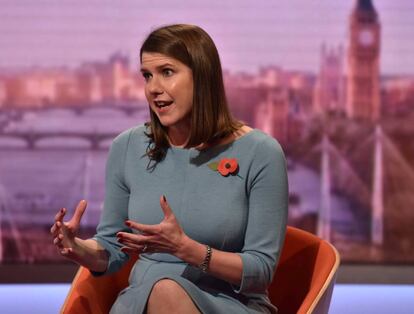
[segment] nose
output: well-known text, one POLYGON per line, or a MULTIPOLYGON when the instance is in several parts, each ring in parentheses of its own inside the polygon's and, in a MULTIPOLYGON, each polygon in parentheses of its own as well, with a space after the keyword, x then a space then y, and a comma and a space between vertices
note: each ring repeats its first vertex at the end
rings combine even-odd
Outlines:
POLYGON ((154 75, 147 83, 147 88, 150 94, 155 95, 162 94, 163 92, 162 84, 161 83, 158 78, 154 75))

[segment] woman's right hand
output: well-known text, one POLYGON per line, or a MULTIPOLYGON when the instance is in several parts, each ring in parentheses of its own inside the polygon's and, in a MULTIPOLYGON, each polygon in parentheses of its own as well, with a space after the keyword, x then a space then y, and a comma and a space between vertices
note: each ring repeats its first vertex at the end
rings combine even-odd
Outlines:
POLYGON ((81 219, 85 211, 87 206, 87 202, 85 200, 81 200, 76 207, 75 212, 72 218, 68 221, 64 223, 63 219, 68 209, 63 208, 56 214, 55 218, 55 222, 52 226, 50 230, 53 238, 53 243, 59 250, 60 254, 68 258, 76 261, 80 252, 78 252, 77 247, 76 238, 79 228, 81 219))

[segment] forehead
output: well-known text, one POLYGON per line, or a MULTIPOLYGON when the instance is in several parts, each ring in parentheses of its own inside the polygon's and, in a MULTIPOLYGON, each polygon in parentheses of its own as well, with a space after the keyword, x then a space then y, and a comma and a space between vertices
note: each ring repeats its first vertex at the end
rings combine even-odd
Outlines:
POLYGON ((143 52, 141 59, 141 67, 151 67, 155 66, 156 67, 161 65, 168 64, 179 66, 184 64, 182 63, 178 60, 172 57, 159 53, 147 52, 143 52))

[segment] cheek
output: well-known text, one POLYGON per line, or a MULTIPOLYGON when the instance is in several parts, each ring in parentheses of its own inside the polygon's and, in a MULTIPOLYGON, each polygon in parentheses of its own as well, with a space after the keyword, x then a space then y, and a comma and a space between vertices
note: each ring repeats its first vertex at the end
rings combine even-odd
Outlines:
POLYGON ((193 100, 193 93, 192 89, 188 91, 186 96, 188 97, 186 99, 190 106, 192 106, 193 100))
POLYGON ((192 80, 188 79, 182 79, 177 85, 176 83, 175 89, 176 93, 179 93, 181 97, 182 101, 187 102, 185 103, 191 102, 192 104, 193 96, 193 84, 192 80))
POLYGON ((150 101, 150 94, 147 87, 144 88, 144 93, 146 98, 149 103, 150 101))

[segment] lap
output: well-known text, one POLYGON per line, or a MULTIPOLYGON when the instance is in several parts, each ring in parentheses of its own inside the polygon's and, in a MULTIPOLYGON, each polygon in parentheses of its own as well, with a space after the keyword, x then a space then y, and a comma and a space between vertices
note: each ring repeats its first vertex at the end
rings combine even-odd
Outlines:
POLYGON ((141 260, 140 265, 136 265, 133 270, 130 277, 130 286, 125 289, 120 293, 111 310, 110 314, 141 313, 145 313, 145 309, 153 289, 175 289, 186 294, 202 313, 229 313, 261 313, 266 312, 265 308, 261 306, 262 310, 260 311, 255 310, 249 299, 244 296, 233 292, 229 287, 225 288, 223 283, 218 283, 213 280, 205 280, 197 269, 192 270, 191 266, 184 266, 177 263, 160 263, 141 260))

